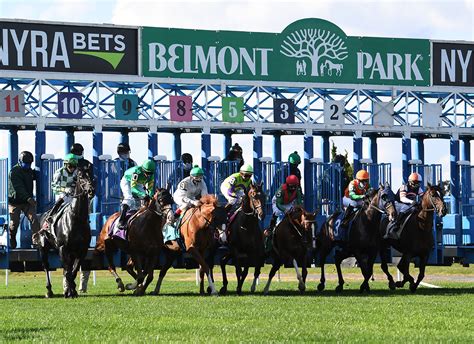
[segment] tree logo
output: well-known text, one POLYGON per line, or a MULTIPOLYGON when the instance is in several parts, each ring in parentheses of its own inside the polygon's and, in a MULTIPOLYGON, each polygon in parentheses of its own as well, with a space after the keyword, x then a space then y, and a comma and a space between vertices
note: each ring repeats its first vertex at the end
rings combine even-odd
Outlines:
POLYGON ((296 62, 296 76, 307 76, 307 59, 309 59, 311 66, 311 75, 316 77, 328 75, 329 76, 341 76, 344 68, 342 61, 348 57, 348 53, 344 38, 330 30, 313 28, 302 28, 293 31, 286 36, 280 47, 280 52, 285 56, 298 59, 296 62))

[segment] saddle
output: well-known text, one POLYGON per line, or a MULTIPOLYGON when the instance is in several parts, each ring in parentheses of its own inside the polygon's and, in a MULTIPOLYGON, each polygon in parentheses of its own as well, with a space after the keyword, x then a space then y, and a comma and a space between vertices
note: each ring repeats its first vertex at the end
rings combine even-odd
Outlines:
POLYGON ((64 213, 69 204, 63 204, 53 216, 52 215, 51 223, 47 222, 47 219, 50 217, 51 209, 44 213, 41 217, 40 222, 42 223, 42 227, 40 229, 37 233, 33 234, 32 240, 34 244, 39 244, 43 247, 45 246, 46 242, 50 244, 50 246, 56 248, 56 241, 57 237, 54 229, 57 225, 61 217, 64 213))
POLYGON ((353 223, 356 218, 360 213, 360 208, 354 211, 349 217, 348 226, 342 226, 341 223, 344 217, 344 212, 338 212, 332 215, 328 221, 328 225, 329 237, 334 241, 344 242, 348 241, 349 236, 353 223), (331 218, 333 221, 331 222, 331 218))
POLYGON ((119 226, 119 221, 120 217, 117 217, 113 222, 109 228, 108 236, 111 237, 118 238, 126 241, 128 240, 127 235, 129 224, 129 223, 132 218, 137 212, 137 210, 128 210, 126 216, 126 225, 124 229, 120 229, 119 226))

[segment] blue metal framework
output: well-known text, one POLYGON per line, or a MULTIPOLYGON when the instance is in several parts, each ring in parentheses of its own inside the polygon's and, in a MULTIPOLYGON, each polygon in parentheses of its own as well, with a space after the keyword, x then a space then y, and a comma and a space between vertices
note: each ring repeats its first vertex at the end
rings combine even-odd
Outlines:
POLYGON ((343 195, 342 184, 343 168, 337 163, 332 163, 314 162, 312 165, 312 174, 313 192, 305 197, 312 197, 312 202, 313 208, 317 211, 319 215, 328 216, 342 209, 342 199, 343 195))
POLYGON ((223 196, 220 191, 220 187, 225 178, 226 178, 232 174, 238 172, 239 168, 239 161, 225 161, 209 160, 208 163, 209 179, 205 180, 207 181, 208 192, 217 196, 220 202, 224 203, 226 200, 223 196))

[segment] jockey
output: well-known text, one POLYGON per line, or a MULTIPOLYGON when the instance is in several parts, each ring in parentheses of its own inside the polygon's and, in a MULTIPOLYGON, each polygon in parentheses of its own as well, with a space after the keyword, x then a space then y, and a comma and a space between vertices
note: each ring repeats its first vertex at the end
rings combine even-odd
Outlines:
POLYGON ((241 167, 239 172, 233 174, 226 178, 221 185, 220 189, 222 193, 228 202, 226 209, 228 210, 240 203, 241 199, 245 193, 246 190, 249 189, 252 184, 253 169, 251 165, 247 164, 241 167))
POLYGON ((153 195, 154 189, 154 173, 156 166, 154 160, 145 160, 141 166, 136 166, 128 169, 125 173, 121 180, 120 185, 124 199, 123 197, 121 208, 121 213, 119 221, 119 228, 124 230, 126 223, 125 223, 127 211, 130 209, 135 210, 139 199, 146 201, 149 201, 153 195))
POLYGON ((370 187, 369 182, 369 173, 365 170, 359 170, 356 175, 356 179, 352 180, 349 184, 345 191, 343 199, 343 206, 346 207, 343 219, 340 225, 347 226, 351 215, 354 209, 360 207, 364 204, 363 200, 367 192, 370 187))
POLYGON ((55 171, 53 178, 52 185, 51 183, 52 190, 55 196, 56 202, 55 204, 49 213, 44 223, 44 226, 47 227, 52 223, 52 217, 56 214, 60 207, 64 204, 70 203, 72 200, 72 194, 73 194, 76 181, 77 173, 78 160, 75 154, 70 153, 65 156, 63 163, 63 167, 62 167, 55 171))
POLYGON ((130 157, 131 150, 129 144, 125 142, 124 144, 123 142, 118 144, 117 149, 117 151, 118 157, 114 160, 119 162, 121 170, 121 176, 122 178, 124 174, 127 169, 137 166, 137 163, 132 159, 130 157))
POLYGON ((301 158, 298 153, 297 150, 289 155, 288 160, 290 168, 290 175, 293 175, 297 177, 300 182, 301 180, 301 173, 298 167, 299 164, 301 164, 301 158))
POLYGON ((268 231, 272 231, 277 223, 277 220, 281 221, 286 213, 295 206, 303 204, 303 195, 302 195, 298 177, 294 175, 289 175, 286 179, 285 183, 281 185, 272 199, 272 205, 273 215, 269 226, 268 231))
POLYGON ((183 213, 190 207, 196 207, 200 205, 200 198, 208 194, 208 190, 206 184, 203 180, 204 171, 196 165, 190 170, 190 176, 185 178, 179 183, 177 188, 173 195, 174 202, 179 206, 175 213, 175 218, 179 217, 183 213))
POLYGON ((400 223, 405 216, 404 215, 413 210, 415 203, 416 205, 417 198, 421 197, 423 193, 423 189, 421 188, 420 183, 422 179, 421 175, 416 172, 410 174, 408 179, 408 183, 401 186, 397 192, 396 197, 396 207, 398 215, 396 221, 388 225, 386 234, 383 238, 399 239, 398 232, 397 234, 400 224, 400 223))

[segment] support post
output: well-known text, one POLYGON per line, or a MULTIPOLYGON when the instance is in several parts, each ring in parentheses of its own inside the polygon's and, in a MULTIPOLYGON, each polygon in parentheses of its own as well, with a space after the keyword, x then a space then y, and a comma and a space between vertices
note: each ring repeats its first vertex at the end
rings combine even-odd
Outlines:
POLYGON ((370 136, 369 139, 369 158, 371 159, 374 164, 378 164, 378 156, 377 137, 375 136, 370 136))
POLYGON ((404 182, 407 182, 410 174, 410 167, 408 163, 408 161, 412 159, 411 148, 411 139, 409 134, 405 134, 402 138, 402 178, 404 182))
POLYGON ((459 152, 459 140, 457 136, 452 136, 450 140, 450 187, 452 200, 451 203, 451 213, 455 214, 459 214, 459 209, 460 195, 459 188, 460 182, 459 167, 457 163, 460 159, 459 152))
POLYGON ((210 128, 208 127, 204 127, 201 136, 201 167, 204 171, 206 176, 209 181, 209 172, 210 172, 208 168, 208 158, 211 154, 211 141, 210 128))
POLYGON ((224 151, 222 156, 222 160, 225 159, 230 150, 232 146, 232 133, 230 132, 225 132, 224 135, 224 151))
POLYGON ((172 159, 175 160, 179 160, 181 157, 182 152, 181 147, 181 133, 178 131, 177 131, 173 133, 173 150, 172 159))
POLYGON ((65 152, 68 153, 70 152, 70 149, 72 145, 73 145, 75 141, 74 130, 72 129, 68 129, 66 130, 65 145, 65 152))
POLYGON ((48 186, 49 182, 46 177, 46 173, 42 173, 41 162, 41 155, 45 154, 46 148, 46 138, 44 128, 36 128, 35 135, 35 165, 37 168, 36 179, 36 201, 38 202, 37 211, 41 212, 45 211, 45 205, 43 201, 45 199, 40 195, 46 194, 46 187, 48 186))
POLYGON ((157 136, 156 127, 150 127, 150 129, 148 133, 148 158, 152 159, 152 158, 158 154, 158 141, 157 136))
POLYGON ((16 128, 13 128, 9 129, 9 138, 8 157, 8 161, 10 169, 16 164, 18 163, 18 129, 16 128))
POLYGON ((322 143, 321 141, 322 146, 321 146, 323 162, 325 163, 329 163, 331 161, 330 150, 330 138, 328 134, 324 134, 320 137, 322 138, 322 143))
POLYGON ((314 192, 312 189, 313 184, 311 178, 311 164, 310 160, 313 158, 314 152, 314 140, 312 130, 306 130, 304 138, 304 183, 303 185, 304 189, 303 191, 305 196, 304 203, 305 209, 310 209, 312 205, 312 196, 314 192))
POLYGON ((424 164, 424 138, 422 137, 417 137, 415 143, 415 159, 420 160, 421 160, 421 164, 424 164))
POLYGON ((465 138, 461 140, 461 150, 460 152, 461 156, 461 160, 470 161, 471 161, 471 151, 470 140, 469 138, 465 138))
POLYGON ((273 139, 273 154, 272 158, 274 162, 281 161, 282 161, 281 146, 281 134, 277 133, 279 134, 274 134, 273 139))
POLYGON ((263 151, 263 141, 262 132, 261 128, 256 128, 253 135, 253 162, 254 176, 254 180, 258 182, 262 180, 262 171, 261 167, 260 158, 262 157, 263 151))
POLYGON ((100 213, 101 211, 102 199, 102 195, 101 184, 98 176, 102 176, 103 174, 101 170, 102 167, 100 163, 99 156, 103 154, 103 138, 102 127, 99 125, 95 125, 93 133, 93 164, 94 176, 97 182, 96 185, 95 195, 93 205, 93 213, 100 213))
POLYGON ((362 159, 362 134, 360 131, 356 131, 356 132, 353 138, 353 154, 354 178, 356 173, 360 170, 362 166, 360 162, 360 159, 362 159))
POLYGON ((120 143, 125 143, 129 144, 129 134, 127 130, 122 130, 120 133, 120 143))

